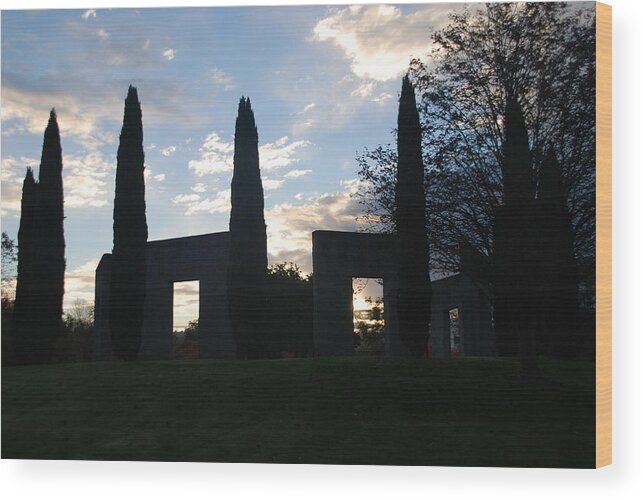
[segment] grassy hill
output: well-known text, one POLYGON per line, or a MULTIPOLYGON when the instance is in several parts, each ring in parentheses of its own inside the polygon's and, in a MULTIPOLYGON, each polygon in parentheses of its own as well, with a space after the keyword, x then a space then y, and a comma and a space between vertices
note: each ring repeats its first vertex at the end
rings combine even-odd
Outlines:
POLYGON ((480 359, 412 360, 408 359, 359 357, 258 361, 193 361, 77 364, 2 368, 2 458, 312 463, 497 466, 594 467, 594 366, 590 363, 541 361, 545 378, 542 384, 525 390, 519 383, 519 365, 514 361, 480 359))

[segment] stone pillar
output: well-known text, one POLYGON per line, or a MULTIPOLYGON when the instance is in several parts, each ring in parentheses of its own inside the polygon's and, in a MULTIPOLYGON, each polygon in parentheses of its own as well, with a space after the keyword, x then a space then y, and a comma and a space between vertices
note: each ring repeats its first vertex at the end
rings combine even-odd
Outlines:
POLYGON ((109 326, 109 302, 111 271, 111 254, 104 254, 101 259, 95 273, 95 304, 93 338, 93 361, 109 361, 112 357, 111 340, 109 326))

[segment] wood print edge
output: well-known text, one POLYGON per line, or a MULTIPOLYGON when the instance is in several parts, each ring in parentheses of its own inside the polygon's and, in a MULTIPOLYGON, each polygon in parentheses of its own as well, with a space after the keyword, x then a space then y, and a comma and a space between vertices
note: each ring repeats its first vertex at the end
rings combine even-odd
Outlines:
POLYGON ((612 31, 611 6, 596 2, 596 184, 597 189, 596 200, 596 468, 602 467, 612 463, 612 285, 612 240, 611 236, 612 146, 612 31))

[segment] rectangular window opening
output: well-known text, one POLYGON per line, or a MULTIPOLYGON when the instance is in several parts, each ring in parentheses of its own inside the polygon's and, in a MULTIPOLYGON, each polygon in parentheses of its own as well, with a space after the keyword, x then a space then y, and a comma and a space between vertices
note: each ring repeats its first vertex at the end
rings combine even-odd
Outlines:
POLYGON ((448 311, 449 315, 449 326, 450 348, 451 356, 458 356, 462 355, 461 329, 460 327, 459 308, 453 308, 448 311))
POLYGON ((199 340, 199 281, 183 281, 173 283, 173 332, 172 336, 173 344, 173 358, 179 360, 199 359, 200 355, 199 340))
POLYGON ((384 305, 383 300, 383 280, 378 278, 364 278, 356 277, 352 279, 353 299, 353 324, 355 353, 362 355, 381 355, 385 354, 384 305))

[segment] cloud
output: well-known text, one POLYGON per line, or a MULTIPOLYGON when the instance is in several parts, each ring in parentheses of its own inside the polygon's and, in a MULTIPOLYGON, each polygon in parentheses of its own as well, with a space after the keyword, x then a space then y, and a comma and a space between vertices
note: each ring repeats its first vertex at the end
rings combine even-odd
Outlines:
POLYGON ((65 283, 64 308, 68 309, 73 306, 75 302, 80 302, 84 304, 94 304, 95 272, 99 259, 89 259, 79 266, 71 270, 67 270, 65 274, 65 283))
POLYGON ((430 51, 432 44, 429 34, 432 28, 438 28, 448 22, 448 14, 455 6, 447 4, 430 6, 406 15, 398 8, 390 5, 363 5, 331 10, 331 15, 319 21, 314 27, 312 37, 314 41, 330 43, 341 50, 350 63, 352 72, 360 78, 370 79, 383 82, 397 78, 407 70, 411 57, 423 57, 430 51))
POLYGON ((309 196, 302 204, 280 203, 266 211, 266 218, 268 238, 268 250, 273 263, 291 261, 296 263, 307 272, 311 271, 312 232, 316 230, 327 230, 356 231, 359 225, 356 219, 363 213, 363 209, 352 195, 360 189, 360 182, 356 179, 341 182, 341 189, 337 191, 309 196))
POLYGON ((163 57, 164 57, 169 61, 175 58, 175 53, 174 49, 170 48, 162 52, 163 57))
POLYGON ((170 146, 166 148, 160 149, 160 153, 164 156, 168 157, 172 155, 175 151, 176 153, 176 146, 170 146))
POLYGON ((291 178, 295 178, 307 175, 307 174, 312 173, 312 170, 308 169, 308 170, 295 169, 288 172, 284 175, 284 177, 291 178))
POLYGON ((271 170, 285 167, 300 160, 297 155, 301 149, 311 144, 306 140, 290 141, 288 136, 283 136, 275 142, 263 145, 259 147, 260 165, 262 170, 271 170))
MULTIPOLYGON (((189 160, 188 165, 189 169, 195 172, 197 176, 222 173, 232 171, 233 167, 234 140, 225 141, 215 131, 208 135, 199 149, 200 157, 195 160, 189 160)), ((285 167, 299 161, 298 155, 301 149, 311 144, 308 140, 300 140, 291 142, 288 136, 284 136, 274 142, 259 146, 260 167, 262 171, 268 171, 285 167)))
POLYGON ((68 154, 63 156, 63 178, 65 194, 64 199, 65 208, 79 208, 90 207, 97 208, 105 206, 110 202, 109 196, 113 189, 111 179, 108 183, 108 178, 113 176, 115 169, 115 164, 106 160, 100 152, 91 152, 84 155, 74 155, 68 154))
POLYGON ((311 110, 316 107, 316 104, 314 103, 309 103, 311 104, 306 105, 302 111, 301 114, 305 113, 311 110))
POLYGON ((200 158, 188 161, 188 168, 196 173, 197 176, 227 172, 232 170, 233 166, 233 157, 234 145, 232 141, 227 141, 221 138, 216 132, 212 132, 205 138, 203 145, 199 148, 200 158))
POLYGON ((6 136, 25 132, 42 135, 47 124, 51 108, 55 106, 63 140, 69 137, 76 139, 89 149, 94 149, 103 144, 114 143, 116 139, 116 133, 100 129, 99 122, 103 117, 114 117, 114 109, 117 105, 117 99, 113 97, 106 102, 94 101, 90 103, 83 103, 75 97, 61 91, 25 90, 3 82, 2 89, 2 100, 1 117, 3 124, 3 130, 2 134, 6 136))
POLYGON ((272 190, 280 188, 283 184, 285 180, 271 179, 264 177, 262 177, 262 185, 264 190, 272 190))
POLYGON ((357 88, 351 92, 351 96, 369 100, 372 102, 384 102, 394 97, 391 94, 386 92, 380 92, 376 95, 377 90, 376 90, 380 83, 369 79, 368 81, 361 82, 357 88))
POLYGON ((13 215, 18 216, 20 211, 21 206, 22 186, 26 172, 26 167, 36 168, 39 164, 39 160, 35 158, 24 157, 16 158, 9 156, 2 159, 0 168, 1 206, 1 215, 13 215))
POLYGON ((81 16, 82 18, 86 20, 90 18, 96 18, 97 14, 95 9, 87 9, 81 16))
POLYGON ((225 213, 230 210, 231 198, 231 190, 227 189, 217 192, 214 197, 207 198, 203 198, 197 193, 176 195, 171 202, 185 207, 185 215, 191 215, 199 213, 225 213))
POLYGON ((196 193, 202 193, 206 192, 207 188, 207 186, 203 183, 197 183, 191 187, 191 190, 196 193))
MULTIPOLYGON (((86 154, 63 154, 64 209, 71 209, 91 207, 96 208, 106 206, 109 202, 108 178, 113 174, 115 168, 114 164, 106 160, 100 152, 93 151, 86 154)), ((26 166, 32 166, 37 179, 39 172, 40 161, 34 158, 22 157, 18 159, 10 156, 2 159, 2 214, 19 213, 22 188, 26 166)))
POLYGON ((190 203, 195 201, 199 201, 201 199, 200 195, 196 194, 181 194, 172 198, 172 202, 176 204, 183 204, 190 203))
POLYGON ((233 78, 222 70, 218 68, 213 68, 210 72, 210 80, 217 85, 222 86, 226 90, 231 90, 235 88, 235 86, 233 82, 233 78))
POLYGON ((156 174, 153 178, 158 182, 161 182, 165 181, 166 175, 162 173, 157 175, 156 174))

